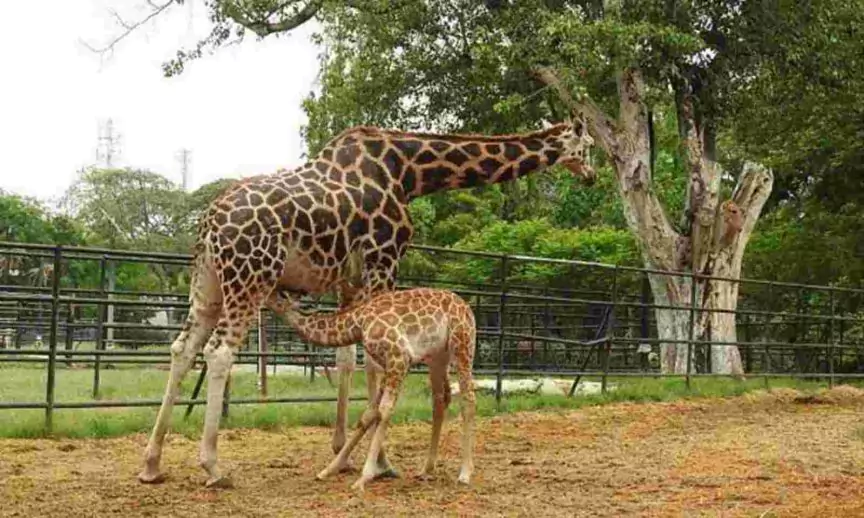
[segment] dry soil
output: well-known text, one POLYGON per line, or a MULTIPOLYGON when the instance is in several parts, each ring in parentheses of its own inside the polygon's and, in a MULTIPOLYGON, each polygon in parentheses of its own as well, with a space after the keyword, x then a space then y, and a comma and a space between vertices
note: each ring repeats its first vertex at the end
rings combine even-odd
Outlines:
MULTIPOLYGON (((362 496, 349 490, 357 473, 344 474, 319 483, 312 476, 329 461, 329 428, 295 428, 280 432, 225 430, 220 435, 220 460, 234 480, 235 489, 209 490, 202 488, 203 474, 196 465, 197 443, 181 436, 171 436, 162 463, 170 478, 159 486, 143 486, 135 480, 146 439, 144 435, 98 440, 0 440, 0 516, 314 516, 404 516, 408 515, 525 516, 864 516, 864 392, 843 386, 811 397, 783 389, 735 398, 650 404, 616 404, 573 411, 505 415, 479 421, 475 477, 470 487, 457 486, 459 420, 448 421, 443 434, 442 461, 435 479, 423 482, 414 478, 426 452, 430 425, 422 422, 391 427, 388 444, 391 459, 403 475, 400 479, 373 482, 362 496)), ((367 442, 354 456, 360 466, 367 442)))

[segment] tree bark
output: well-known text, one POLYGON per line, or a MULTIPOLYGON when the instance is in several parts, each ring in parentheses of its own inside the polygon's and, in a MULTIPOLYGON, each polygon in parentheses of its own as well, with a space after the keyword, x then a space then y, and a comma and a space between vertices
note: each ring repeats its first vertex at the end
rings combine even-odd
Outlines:
MULTIPOLYGON (((688 346, 682 342, 690 339, 690 303, 691 281, 690 277, 674 277, 666 275, 649 275, 655 306, 655 314, 658 336, 662 340, 670 340, 660 343, 660 363, 662 373, 683 374, 687 372, 688 354, 688 346)), ((699 324, 694 320, 694 325, 699 324)))
MULTIPOLYGON (((770 170, 755 164, 747 163, 731 199, 722 204, 716 216, 716 237, 706 262, 706 272, 714 277, 739 279, 744 251, 757 221, 773 187, 773 175, 770 170)), ((739 286, 738 282, 710 279, 705 282, 703 308, 701 329, 705 330, 712 342, 737 342, 734 310, 737 309, 739 286)), ((720 374, 743 375, 743 368, 738 347, 714 344, 711 348, 711 361, 712 371, 720 374)))
MULTIPOLYGON (((575 101, 551 69, 537 70, 537 78, 555 89, 574 115, 584 121, 613 164, 627 224, 637 238, 646 268, 674 273, 693 273, 697 275, 734 278, 739 278, 744 249, 773 185, 773 177, 767 169, 751 164, 747 164, 731 200, 719 204, 721 169, 713 159, 713 143, 710 147, 711 157, 705 151, 705 132, 696 123, 691 100, 687 95, 676 96, 681 132, 687 156, 689 182, 683 233, 673 228, 663 207, 652 188, 651 138, 642 77, 637 69, 625 69, 618 78, 619 120, 610 118, 588 99, 575 101)), ((649 278, 655 303, 662 372, 681 374, 688 372, 688 348, 686 341, 692 338, 724 342, 736 342, 734 311, 737 307, 738 282, 697 279, 694 295, 691 277, 676 275, 650 274, 649 278), (691 320, 691 298, 695 295, 696 311, 691 320)), ((711 366, 714 373, 739 375, 744 372, 737 346, 719 345, 711 347, 711 366)), ((712 129, 706 137, 714 139, 712 129)))

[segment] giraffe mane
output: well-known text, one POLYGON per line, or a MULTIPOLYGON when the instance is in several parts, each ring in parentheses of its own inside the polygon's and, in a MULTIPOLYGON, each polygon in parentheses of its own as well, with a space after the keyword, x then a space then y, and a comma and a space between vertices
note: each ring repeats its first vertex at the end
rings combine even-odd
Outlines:
POLYGON ((406 131, 370 126, 359 125, 343 130, 330 141, 335 142, 349 135, 376 136, 386 136, 404 138, 433 139, 448 141, 473 141, 495 143, 527 138, 545 138, 559 133, 570 125, 562 122, 545 129, 528 132, 496 135, 489 135, 470 133, 440 133, 416 131, 406 131))

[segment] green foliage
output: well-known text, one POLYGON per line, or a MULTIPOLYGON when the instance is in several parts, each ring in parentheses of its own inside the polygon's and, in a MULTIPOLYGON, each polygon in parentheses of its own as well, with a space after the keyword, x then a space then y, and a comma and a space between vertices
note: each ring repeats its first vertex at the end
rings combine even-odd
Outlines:
MULTIPOLYGON (((84 244, 84 234, 78 223, 64 215, 52 214, 38 201, 0 191, 0 240, 25 243, 40 243, 72 246, 84 244)), ((26 285, 44 287, 49 286, 53 273, 53 265, 50 259, 29 256, 25 256, 23 250, 12 249, 0 259, 0 282, 5 284, 26 285)), ((78 263, 71 262, 64 265, 61 273, 67 286, 87 277, 86 267, 78 263)))
POLYGON ((864 203, 864 148, 861 144, 864 133, 864 81, 858 70, 862 62, 861 41, 864 34, 864 3, 860 0, 840 0, 835 2, 805 2, 806 8, 793 3, 783 4, 784 9, 769 13, 753 12, 754 33, 763 57, 747 78, 747 88, 734 101, 736 116, 730 120, 734 137, 726 146, 730 161, 741 162, 745 156, 755 158, 772 167, 775 175, 775 194, 767 208, 773 212, 761 221, 745 256, 744 267, 746 276, 810 283, 835 283, 860 287, 864 278, 864 257, 860 242, 862 229, 861 208, 864 203))
POLYGON ((231 186, 237 182, 237 179, 225 178, 221 178, 203 185, 188 195, 185 205, 189 212, 189 218, 194 221, 197 221, 201 213, 206 210, 212 201, 231 186))
POLYGON ((849 203, 835 212, 827 212, 819 201, 812 201, 803 205, 788 204, 778 209, 766 218, 760 231, 755 234, 745 256, 745 274, 749 277, 764 278, 790 282, 800 282, 804 280, 811 284, 833 284, 859 286, 864 278, 864 244, 860 237, 864 234, 864 217, 859 205, 849 203))
POLYGON ((188 251, 191 243, 188 238, 193 222, 190 217, 185 195, 179 187, 161 175, 147 171, 128 169, 89 169, 81 172, 77 180, 65 195, 64 201, 70 211, 89 231, 88 240, 94 244, 101 244, 114 248, 134 248, 147 250, 188 251))
MULTIPOLYGON (((303 103, 310 121, 304 130, 310 154, 336 133, 354 124, 496 133, 536 128, 541 118, 560 120, 566 112, 556 97, 531 77, 531 69, 540 64, 554 67, 576 95, 587 93, 611 115, 618 107, 615 82, 622 67, 639 67, 647 81, 647 108, 654 110, 657 141, 653 191, 661 198, 673 223, 679 221, 684 207, 685 168, 679 150, 675 91, 690 89, 695 97, 697 114, 718 137, 719 154, 732 175, 723 182, 726 189, 745 159, 759 160, 775 170, 775 193, 765 210, 779 212, 758 225, 745 269, 800 280, 825 277, 813 252, 799 257, 800 268, 779 268, 790 263, 793 243, 822 242, 845 234, 850 225, 847 213, 864 204, 864 153, 861 146, 864 86, 860 72, 864 0, 784 2, 533 0, 517 1, 429 0, 391 1, 215 0, 208 3, 214 31, 193 50, 181 52, 165 73, 181 72, 183 63, 250 31, 260 36, 292 30, 314 18, 322 27, 315 40, 323 45, 320 90, 303 103), (837 217, 815 215, 826 210, 837 217)), ((620 203, 602 157, 598 157, 602 174, 596 188, 578 189, 566 175, 557 173, 470 193, 471 201, 450 194, 414 204, 411 210, 418 223, 417 242, 452 246, 488 225, 515 224, 522 219, 545 218, 559 228, 605 225, 623 229, 620 203)), ((830 270, 849 282, 860 283, 860 254, 830 270)))
MULTIPOLYGON (((514 223, 496 222, 465 237, 453 247, 458 249, 527 256, 537 256, 555 259, 580 260, 612 264, 635 265, 639 257, 632 234, 624 230, 607 227, 593 227, 582 229, 563 229, 554 227, 547 218, 520 220, 514 223)), ((548 263, 517 263, 508 273, 512 281, 564 287, 585 279, 573 277, 573 267, 548 263)), ((463 259, 443 265, 442 273, 448 278, 468 282, 493 282, 500 278, 500 266, 498 262, 483 258, 463 259)))
POLYGON ((683 63, 695 54, 705 48, 705 42, 687 26, 675 27, 672 20, 664 19, 653 20, 643 18, 648 13, 639 13, 639 4, 633 4, 624 9, 609 12, 603 19, 593 20, 584 14, 573 11, 550 17, 540 32, 544 46, 532 46, 527 49, 538 53, 536 58, 539 62, 545 55, 554 54, 557 63, 571 79, 573 83, 582 86, 577 92, 588 93, 597 98, 607 97, 615 91, 615 78, 624 68, 639 68, 647 78, 660 83, 677 75, 683 63))
POLYGON ((864 79, 859 72, 862 62, 861 41, 864 36, 864 0, 840 0, 835 2, 807 2, 807 9, 789 7, 781 11, 759 30, 760 42, 766 57, 749 80, 747 90, 736 99, 735 109, 739 116, 733 120, 737 141, 733 154, 754 156, 773 168, 777 179, 777 199, 811 197, 823 200, 825 209, 836 211, 848 202, 861 203, 864 192, 864 149, 861 145, 864 114, 864 79))
MULTIPOLYGON (((699 30, 701 16, 720 17, 729 10, 714 12, 700 4, 680 8, 673 18, 664 17, 664 2, 624 3, 604 11, 583 2, 507 2, 494 5, 467 1, 447 2, 429 0, 394 4, 383 13, 365 6, 353 8, 327 3, 322 9, 322 30, 316 40, 326 46, 321 58, 321 93, 310 96, 303 105, 310 121, 304 130, 310 152, 316 152, 333 134, 357 123, 446 131, 513 132, 539 127, 541 119, 561 120, 566 113, 553 93, 533 79, 532 70, 539 65, 552 65, 577 93, 588 93, 613 114, 617 105, 615 80, 622 67, 640 67, 649 81, 649 100, 654 111, 657 148, 653 188, 676 220, 684 210, 686 177, 679 145, 676 110, 669 88, 695 53, 710 46, 699 30)), ((554 170, 511 183, 476 190, 435 195, 412 213, 424 215, 417 232, 418 241, 445 246, 478 246, 471 234, 494 233, 510 224, 513 235, 525 230, 522 220, 541 219, 561 228, 605 226, 624 229, 625 222, 611 166, 598 156, 599 181, 589 189, 579 184, 566 172, 554 170)), ((577 246, 569 258, 590 259, 577 246)), ((622 259, 613 253, 608 259, 622 259)))
POLYGON ((81 229, 71 220, 66 216, 49 213, 43 205, 36 200, 6 193, 0 190, 0 240, 27 243, 49 243, 63 245, 79 245, 83 240, 81 229))

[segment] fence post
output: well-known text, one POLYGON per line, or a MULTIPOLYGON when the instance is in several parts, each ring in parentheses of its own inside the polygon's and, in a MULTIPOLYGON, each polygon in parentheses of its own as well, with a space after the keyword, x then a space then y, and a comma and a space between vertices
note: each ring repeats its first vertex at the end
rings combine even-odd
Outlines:
MULTIPOLYGON (((206 360, 202 365, 202 368, 193 390, 190 400, 195 401, 199 394, 206 376, 207 368, 206 360)), ((194 405, 191 401, 187 406, 184 417, 184 419, 188 419, 194 409, 194 405)), ((193 368, 197 358, 196 354, 196 358, 193 362, 193 368)))
POLYGON ((227 418, 229 414, 230 400, 230 389, 232 378, 229 371, 229 375, 227 376, 223 394, 222 415, 223 418, 227 418))
POLYGON ((309 343, 305 343, 305 348, 306 352, 310 354, 307 357, 310 368, 310 383, 314 383, 315 379, 315 371, 317 363, 316 362, 317 349, 313 350, 313 347, 309 343))
POLYGON ((829 364, 829 388, 833 388, 835 383, 834 361, 835 341, 834 325, 835 323, 835 293, 832 285, 829 292, 830 315, 829 326, 829 356, 828 360, 829 364))
MULTIPOLYGON (((71 301, 66 303, 67 310, 65 330, 65 336, 64 350, 68 352, 73 350, 73 307, 71 301)), ((67 367, 71 367, 73 358, 70 354, 65 355, 67 367)))
POLYGON ((499 336, 498 351, 498 370, 496 380, 496 410, 500 412, 500 407, 502 395, 503 374, 504 366, 504 321, 506 310, 507 276, 508 270, 508 256, 504 255, 501 259, 501 292, 498 311, 499 336))
MULTIPOLYGON (((106 339, 103 345, 103 349, 107 348, 108 344, 114 345, 114 341, 115 327, 114 329, 115 306, 110 303, 106 305, 106 339)), ((114 298, 113 292, 116 290, 116 265, 114 261, 108 261, 106 265, 107 281, 107 298, 110 299, 114 298)), ((132 348, 137 350, 137 344, 132 348)))
POLYGON ((650 361, 650 354, 653 349, 653 345, 648 342, 650 338, 649 317, 649 308, 651 293, 650 279, 647 272, 642 271, 642 281, 640 297, 641 308, 640 309, 640 339, 644 341, 639 343, 639 350, 643 351, 640 355, 640 369, 647 371, 651 370, 650 361), (644 352, 643 344, 648 344, 649 352, 644 352))
MULTIPOLYGON (((279 337, 278 333, 279 325, 278 321, 275 319, 270 319, 273 320, 272 325, 271 324, 272 332, 273 342, 275 346, 278 346, 279 341, 279 337)), ((276 376, 277 370, 278 357, 270 356, 268 361, 272 360, 271 362, 273 366, 272 376, 276 376)), ((269 347, 269 341, 268 344, 268 350, 270 350, 269 347)), ((275 352, 275 348, 273 351, 275 352)))
POLYGON ((98 304, 97 311, 97 332, 95 348, 93 388, 93 398, 98 400, 100 387, 100 378, 101 356, 98 352, 104 349, 104 324, 107 317, 107 307, 104 302, 105 296, 106 268, 106 257, 103 255, 100 260, 99 297, 102 301, 98 304))
POLYGON ((746 372, 751 373, 752 371, 752 336, 750 324, 750 316, 745 312, 742 316, 743 322, 742 330, 746 344, 745 351, 745 366, 746 372))
MULTIPOLYGON (((763 370, 765 375, 764 378, 764 385, 767 390, 769 387, 769 378, 768 374, 772 371, 770 353, 764 331, 762 335, 762 341, 766 343, 763 348, 763 370)), ((769 281, 768 288, 768 300, 773 302, 773 283, 769 281)), ((772 326, 768 326, 769 334, 772 326)))
MULTIPOLYGON (((549 329, 552 325, 552 318, 549 300, 550 294, 548 285, 544 290, 544 299, 545 297, 543 313, 543 324, 547 331, 547 336, 552 336, 553 331, 549 329)), ((549 341, 544 341, 543 346, 544 350, 543 354, 544 370, 549 370, 550 357, 549 350, 549 341)))
POLYGON ((268 350, 268 345, 266 335, 266 331, 264 323, 263 309, 259 308, 258 313, 258 351, 260 355, 259 358, 259 392, 260 396, 265 397, 267 396, 267 358, 266 354, 268 350))
POLYGON ((59 310, 60 274, 62 251, 61 246, 56 246, 54 250, 52 279, 51 314, 48 366, 46 389, 46 402, 45 425, 46 432, 50 434, 53 430, 53 418, 56 375, 56 359, 59 310))
POLYGON ((609 359, 614 341, 615 332, 614 328, 615 324, 615 312, 617 299, 618 283, 618 268, 616 264, 613 272, 611 310, 608 314, 606 328, 605 354, 603 356, 603 372, 601 380, 601 393, 604 394, 607 392, 607 383, 609 364, 609 359))
POLYGON ((697 275, 691 272, 690 277, 691 281, 690 300, 689 323, 689 327, 687 347, 687 357, 686 376, 685 378, 687 390, 691 389, 692 358, 693 348, 693 342, 695 338, 695 315, 696 311, 697 275))
MULTIPOLYGON (((479 293, 474 295, 474 306, 473 310, 475 315, 476 326, 478 327, 477 333, 480 335, 480 327, 486 327, 486 314, 482 310, 482 305, 481 307, 482 300, 479 293)), ((478 339, 475 348, 475 356, 474 354, 472 369, 476 371, 481 362, 482 351, 480 350, 481 346, 478 339)))

